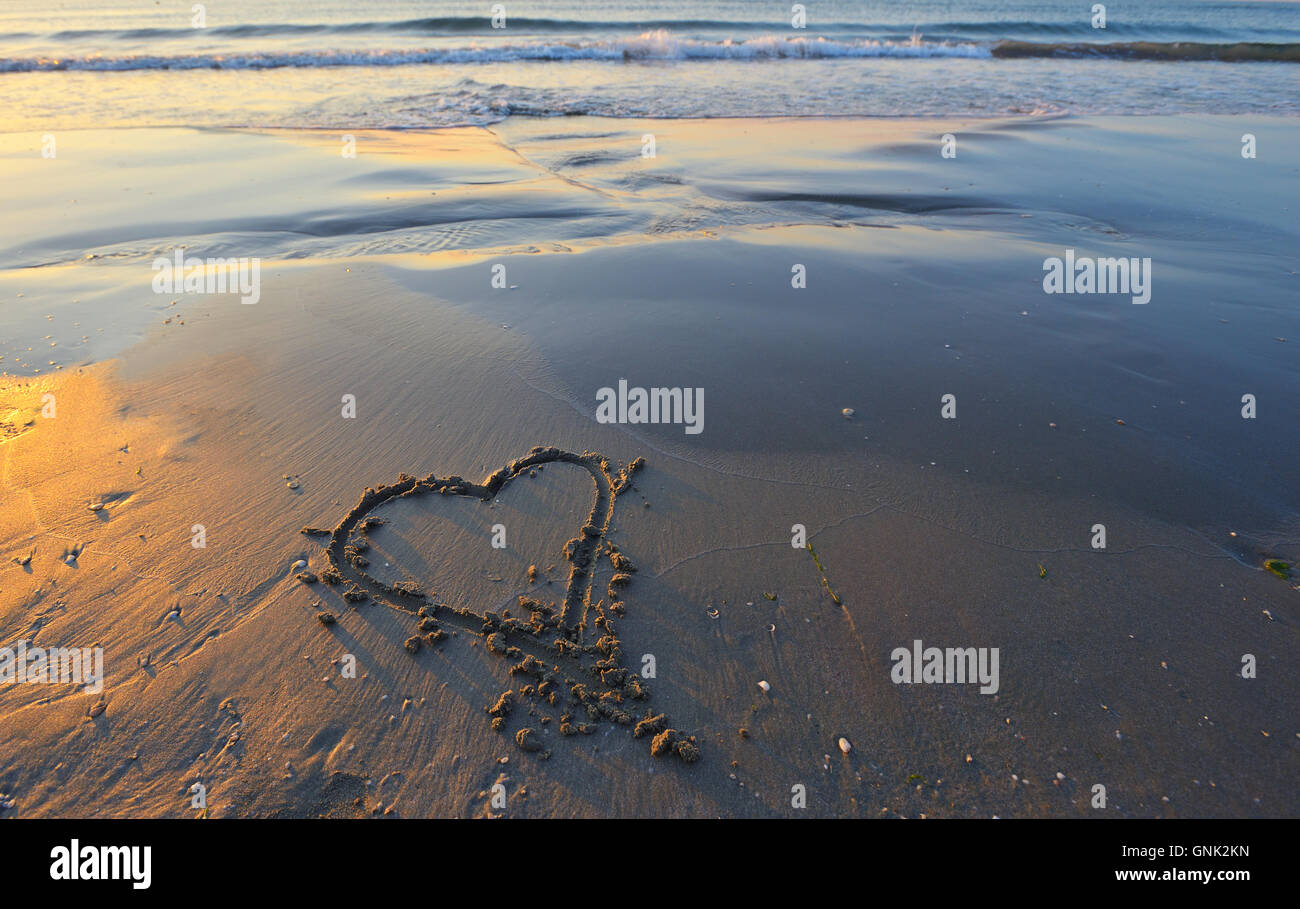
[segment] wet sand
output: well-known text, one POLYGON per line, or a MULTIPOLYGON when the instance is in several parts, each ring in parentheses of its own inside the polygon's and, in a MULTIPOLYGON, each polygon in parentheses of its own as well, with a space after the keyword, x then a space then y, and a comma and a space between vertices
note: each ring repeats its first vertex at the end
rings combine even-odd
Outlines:
POLYGON ((1275 152, 1297 138, 1294 120, 1171 118, 983 122, 510 120, 492 130, 359 134, 357 160, 340 159, 337 134, 123 129, 62 139, 58 173, 40 174, 39 135, 3 135, 3 166, 19 187, 1 236, 0 644, 104 647, 103 696, 52 685, 0 685, 0 816, 190 815, 191 784, 206 785, 210 816, 1283 816, 1297 813, 1296 580, 1266 572, 1265 559, 1300 560, 1294 215, 1280 186, 1297 185, 1297 167, 1275 152), (179 244, 192 255, 262 255, 262 298, 152 293, 150 261, 179 244), (1042 261, 1064 251, 1154 259, 1153 299, 1044 295, 1042 261), (634 385, 705 389, 704 430, 595 422, 596 392, 623 379, 634 385), (920 639, 928 646, 999 648, 1001 686, 891 683, 891 652, 920 639), (1258 134, 1261 158, 1240 158, 1241 133, 1258 134), (942 134, 958 136, 958 158, 940 158, 942 134), (1242 394, 1257 395, 1258 418, 1241 419, 1242 394), (942 395, 956 395, 957 419, 941 418, 942 395), (1256 657, 1258 678, 1241 678, 1242 655, 1256 657), (807 289, 791 287, 792 265, 806 266, 807 289), (1107 526, 1107 549, 1092 548, 1095 523, 1107 526), (42 417, 42 394, 55 394, 57 417, 42 417), (644 134, 655 134, 657 157, 641 158, 644 134), (797 524, 814 550, 791 544, 797 524))

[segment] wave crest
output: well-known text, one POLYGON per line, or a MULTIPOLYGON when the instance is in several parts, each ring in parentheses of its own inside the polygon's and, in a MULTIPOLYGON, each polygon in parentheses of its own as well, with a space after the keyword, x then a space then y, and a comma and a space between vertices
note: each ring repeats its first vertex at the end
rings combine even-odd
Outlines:
POLYGON ((467 47, 411 50, 377 50, 232 53, 219 54, 88 56, 57 58, 0 58, 0 72, 24 72, 78 70, 101 71, 211 69, 264 69, 288 67, 440 65, 526 61, 715 60, 768 60, 772 59, 990 57, 990 49, 971 44, 927 43, 916 40, 900 42, 866 40, 852 41, 766 36, 744 41, 709 42, 675 37, 665 30, 654 30, 626 40, 564 43, 533 42, 505 45, 472 45, 467 47))

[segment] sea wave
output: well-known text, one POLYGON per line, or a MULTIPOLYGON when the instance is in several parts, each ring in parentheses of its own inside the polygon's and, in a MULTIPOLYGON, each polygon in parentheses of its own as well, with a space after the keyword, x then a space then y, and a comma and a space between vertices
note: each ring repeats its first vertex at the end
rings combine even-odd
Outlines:
POLYGON ((1033 42, 1007 39, 991 42, 925 40, 918 34, 901 41, 868 39, 844 40, 766 35, 744 40, 709 41, 679 37, 661 28, 624 39, 609 40, 470 44, 466 46, 411 49, 376 48, 174 54, 102 54, 0 58, 0 73, 63 71, 115 71, 215 69, 254 70, 284 68, 479 64, 524 61, 750 61, 803 59, 940 58, 993 59, 1026 58, 1099 58, 1167 61, 1300 62, 1300 43, 1097 42, 1033 42))
MULTIPOLYGON (((204 29, 143 27, 124 29, 68 29, 42 34, 34 32, 0 33, 0 40, 43 38, 58 40, 83 39, 181 39, 210 40, 215 37, 248 38, 266 36, 376 34, 409 34, 434 36, 496 33, 488 16, 439 16, 397 20, 360 21, 337 23, 298 23, 276 22, 210 26, 204 29)), ((811 22, 810 32, 823 35, 882 34, 949 33, 998 39, 1024 35, 1048 37, 1088 36, 1096 33, 1087 20, 1074 17, 1055 22, 1034 20, 879 22, 811 22)), ((513 16, 506 20, 511 33, 608 34, 662 30, 679 32, 720 31, 741 34, 769 31, 784 26, 782 20, 672 18, 636 20, 590 20, 513 16)), ((1224 30, 1192 21, 1153 24, 1112 20, 1106 27, 1107 34, 1148 38, 1176 35, 1230 40, 1262 36, 1256 28, 1224 30)))
POLYGON ((1018 41, 1002 41, 992 47, 992 56, 999 58, 1050 57, 1083 58, 1097 57, 1119 59, 1151 60, 1169 62, 1192 61, 1248 62, 1300 62, 1300 43, 1273 44, 1263 43, 1125 42, 1099 44, 1087 43, 1038 43, 1018 41))
POLYGON ((729 41, 709 42, 675 37, 658 30, 628 40, 551 43, 542 42, 410 50, 385 49, 165 55, 94 55, 63 57, 0 58, 0 73, 79 70, 102 71, 211 69, 265 69, 291 67, 368 66, 397 66, 421 64, 462 64, 528 61, 747 60, 853 58, 989 58, 991 49, 979 45, 911 41, 839 41, 768 36, 740 42, 729 41))

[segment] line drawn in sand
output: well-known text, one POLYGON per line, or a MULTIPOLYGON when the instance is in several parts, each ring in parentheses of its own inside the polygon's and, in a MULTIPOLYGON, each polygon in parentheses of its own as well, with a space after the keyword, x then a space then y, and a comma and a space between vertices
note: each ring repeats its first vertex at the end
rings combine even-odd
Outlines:
MULTIPOLYGON (((446 637, 445 625, 483 637, 490 652, 515 660, 509 674, 526 678, 517 695, 558 710, 561 735, 591 734, 602 719, 633 728, 634 737, 650 736, 653 756, 675 755, 690 764, 701 755, 695 737, 670 727, 666 715, 648 710, 638 721, 629 702, 647 700, 649 693, 639 677, 622 664, 622 647, 611 618, 625 612, 619 591, 630 582, 636 567, 606 537, 617 497, 631 485, 633 475, 645 465, 640 457, 612 472, 609 458, 589 451, 578 454, 553 447, 536 447, 476 484, 457 476, 416 478, 403 473, 394 484, 369 488, 333 530, 304 527, 303 534, 330 537, 326 550, 330 565, 318 579, 331 586, 343 586, 343 599, 354 606, 369 599, 419 619, 418 633, 404 643, 414 655, 424 645, 435 646, 446 637), (585 469, 593 480, 594 494, 590 515, 577 536, 563 545, 563 556, 571 565, 562 603, 557 605, 520 594, 518 603, 528 620, 437 602, 412 582, 384 583, 366 572, 367 533, 386 522, 373 512, 394 499, 430 495, 454 495, 489 501, 514 480, 552 462, 570 463, 585 469), (603 555, 615 570, 609 582, 608 599, 594 597, 595 567, 603 555)), ((503 729, 517 693, 511 688, 485 709, 495 730, 503 729)), ((514 736, 519 749, 549 757, 534 729, 524 727, 514 736)), ((317 578, 306 572, 299 579, 311 584, 317 578)))

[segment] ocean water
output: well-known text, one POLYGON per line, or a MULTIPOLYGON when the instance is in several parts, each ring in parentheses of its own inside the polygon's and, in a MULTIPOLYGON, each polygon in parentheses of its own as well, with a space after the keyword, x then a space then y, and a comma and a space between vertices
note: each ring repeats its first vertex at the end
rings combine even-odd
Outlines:
POLYGON ((814 0, 806 3, 806 28, 792 28, 792 3, 747 0, 611 2, 504 2, 504 28, 493 28, 491 2, 448 0, 296 0, 226 0, 206 4, 201 24, 190 1, 10 0, 0 6, 0 128, 11 130, 162 125, 409 128, 489 124, 510 116, 703 117, 740 116, 997 116, 1011 114, 1296 113, 1300 106, 1300 3, 1288 1, 1149 0, 1107 3, 1105 28, 1094 27, 1093 4, 1082 0, 814 0))

